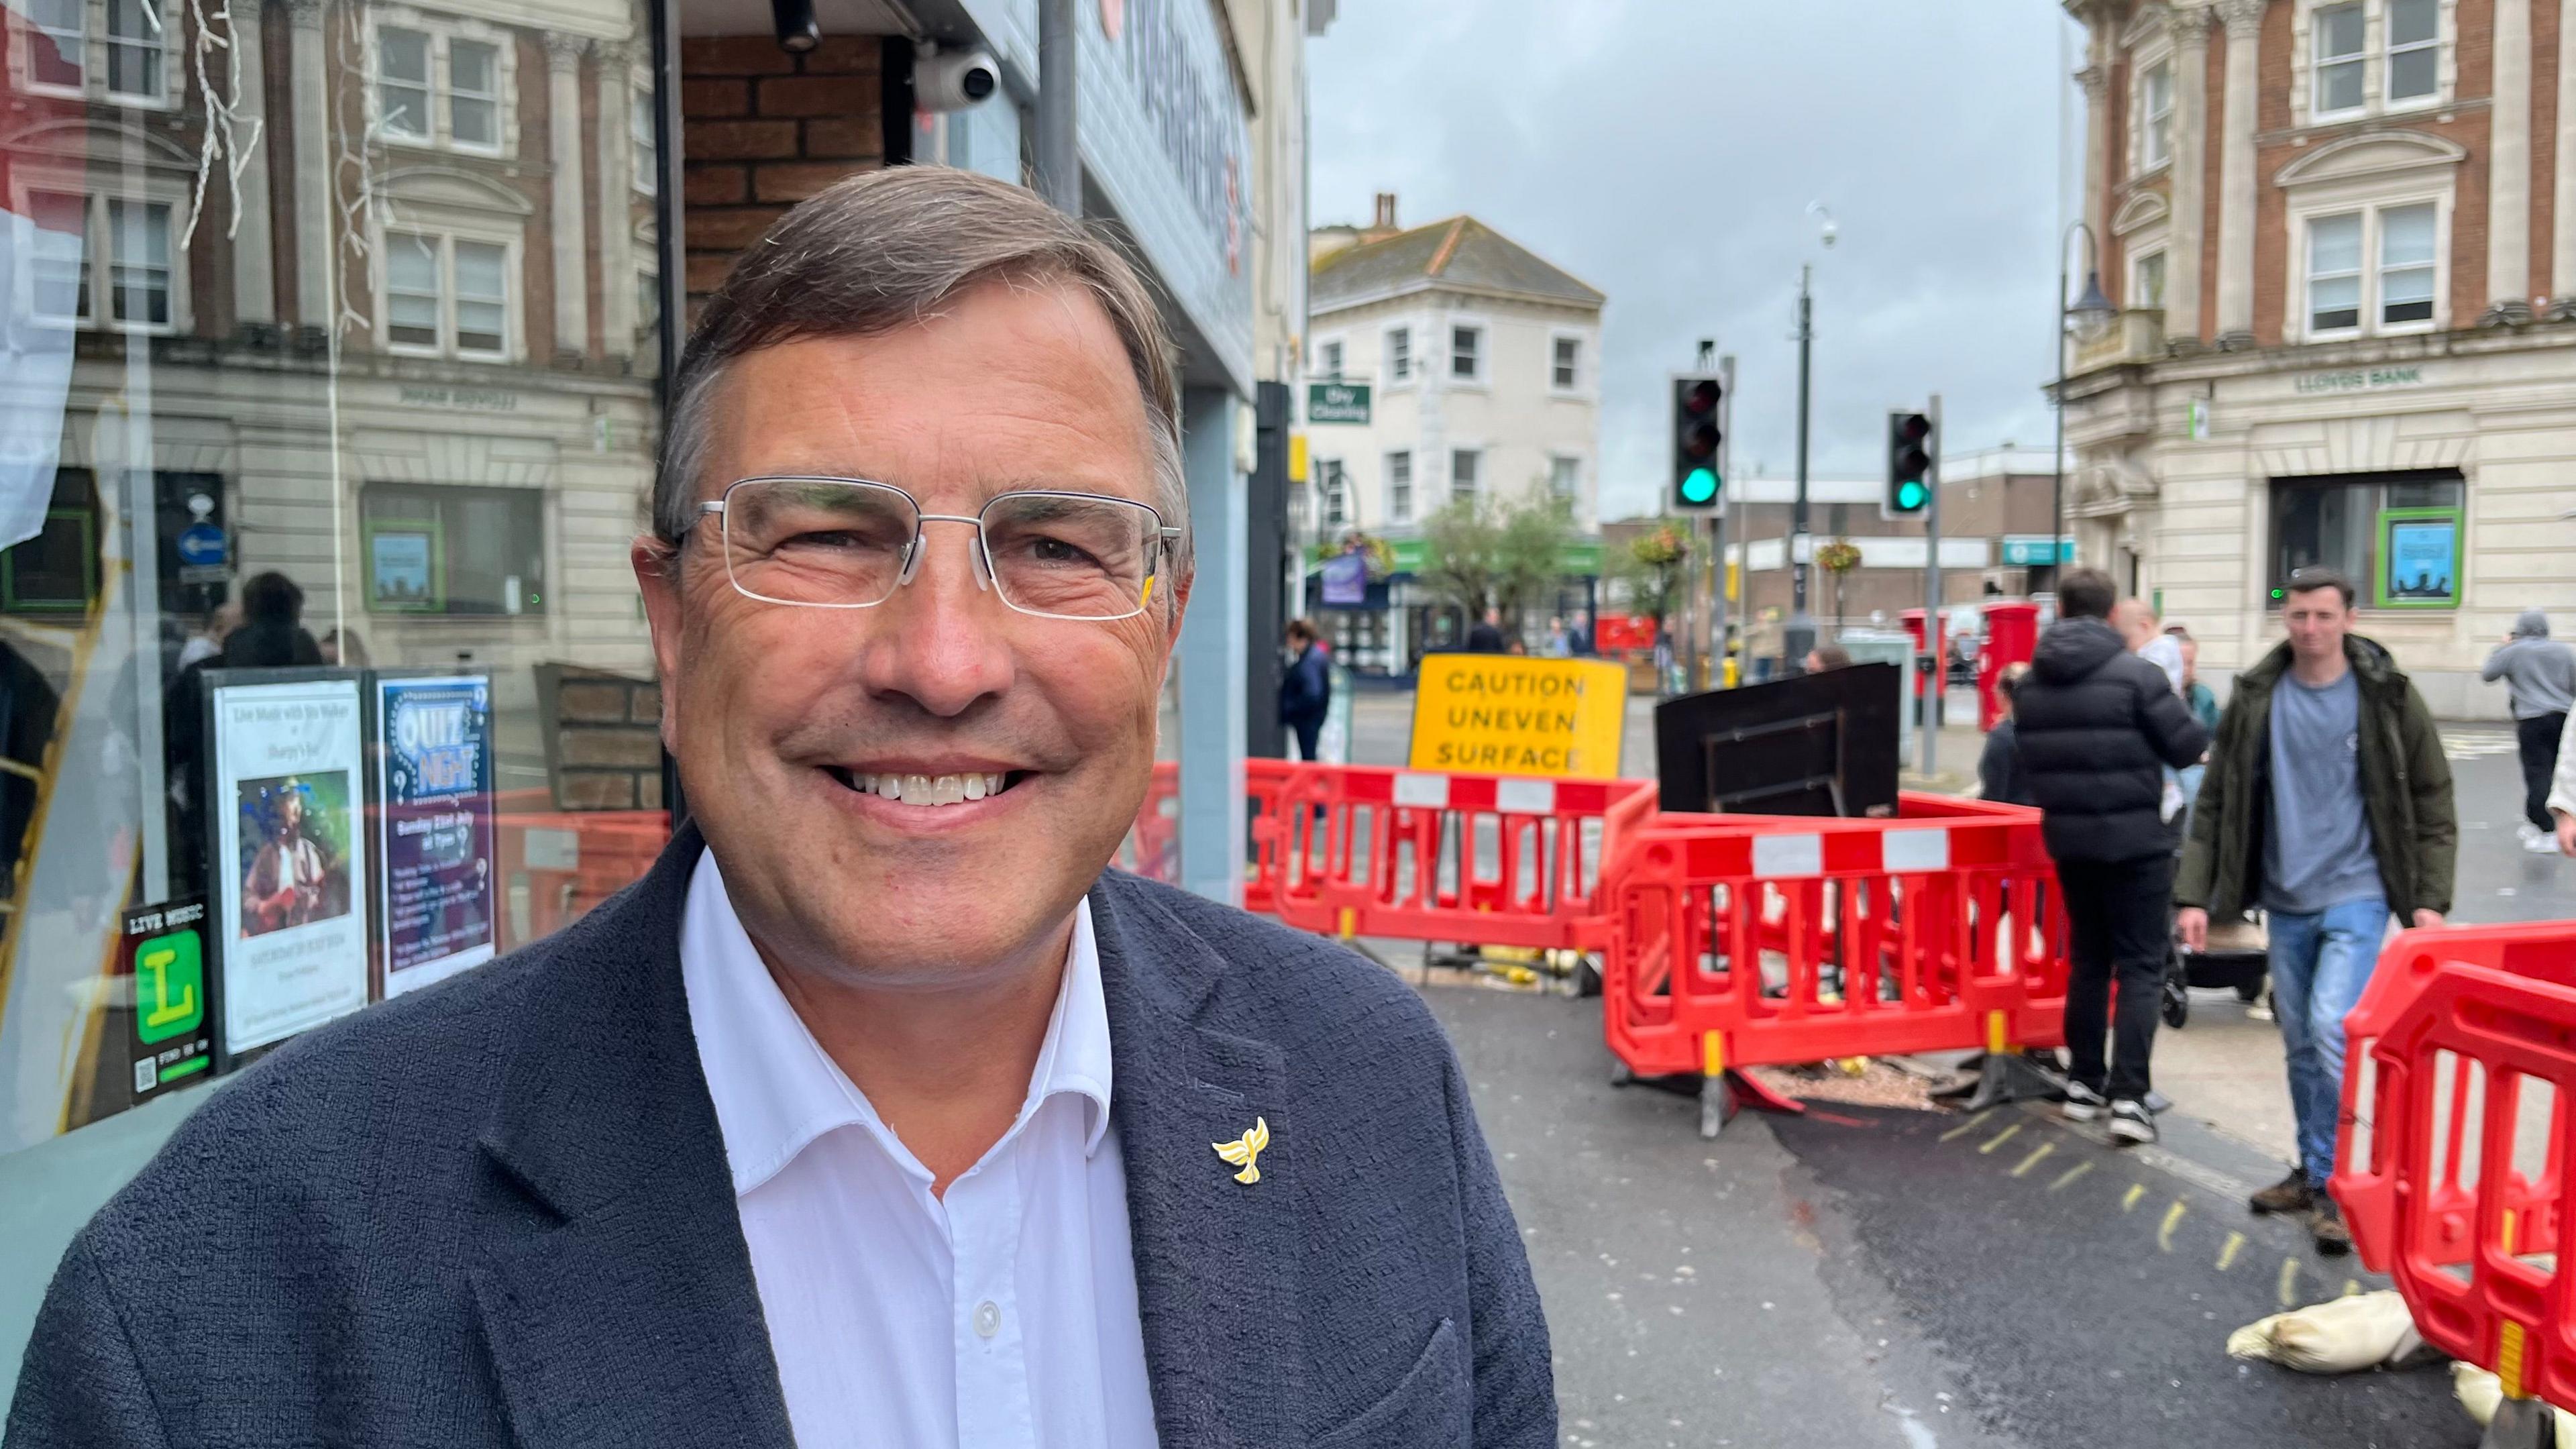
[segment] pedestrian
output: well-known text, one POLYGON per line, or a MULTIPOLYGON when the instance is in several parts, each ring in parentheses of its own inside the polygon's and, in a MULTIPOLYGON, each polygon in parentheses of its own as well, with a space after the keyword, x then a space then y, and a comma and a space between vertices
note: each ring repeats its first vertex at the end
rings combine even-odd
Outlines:
POLYGON ((2281 609, 2288 638, 2235 680, 2197 799, 2175 889, 2178 934, 2189 950, 2204 950, 2211 920, 2234 921, 2252 906, 2266 911, 2269 970, 2298 1136, 2299 1162, 2281 1182, 2252 1195, 2256 1213, 2304 1213, 2320 1252, 2347 1252, 2351 1237, 2325 1187, 2335 1167, 2345 1048, 2344 1022, 2371 977, 2390 918, 2418 927, 2439 926, 2451 905, 2457 835, 2450 770, 2428 707, 2383 646, 2352 632, 2354 590, 2343 574, 2312 567, 2290 576, 2281 609))
POLYGON ((1316 762, 1320 734, 1328 713, 1331 690, 1329 660, 1314 626, 1305 619, 1292 620, 1286 628, 1286 646, 1294 657, 1278 686, 1278 720, 1293 731, 1301 761, 1316 762))
POLYGON ((2116 1141, 2146 1143, 2158 1136, 2146 1099, 2152 1086, 2150 1066, 2167 955, 2174 838, 2161 807, 2165 770, 2197 761, 2208 740, 2160 669, 2134 654, 2109 621, 2117 593, 2108 573, 2077 567, 2058 584, 2059 619, 2043 633, 2014 695, 2015 747, 2023 787, 2043 813, 2043 838, 2056 867, 2068 921, 2071 965, 2064 1020, 2072 1071, 2064 1111, 2074 1121, 2105 1117, 2116 1141), (2113 980, 2117 981, 2117 1019, 2111 1022, 2113 980), (2105 1031, 2112 1036, 2110 1059, 2104 1062, 2105 1031))
POLYGON ((2171 687, 2179 694, 2182 690, 2183 664, 2179 642, 2161 631, 2157 613, 2152 604, 2141 598, 2132 597, 2121 600, 2115 608, 2111 622, 2122 636, 2127 647, 2164 671, 2171 687))
POLYGON ((1986 736, 1979 762, 1980 797, 1986 800, 2025 806, 2035 804, 2021 775, 2016 748, 2017 728, 2013 712, 2015 694, 2030 666, 2017 663, 2006 667, 1997 678, 1996 690, 2002 713, 1986 736))
POLYGON ((1851 667, 1853 661, 1847 649, 1837 644, 1820 644, 1809 651, 1804 660, 1805 673, 1814 674, 1851 667))
POLYGON ((1592 657, 1597 656, 1596 623, 1589 611, 1582 611, 1575 616, 1570 632, 1571 653, 1576 657, 1592 657))
POLYGON ((2551 638, 2545 611, 2533 607, 2522 612, 2504 643, 2494 650, 2480 672, 2484 681, 2504 680, 2508 685, 2510 711, 2515 720, 2519 757, 2525 790, 2518 840, 2526 851, 2537 854, 2555 854, 2558 844, 2547 801, 2572 700, 2576 700, 2576 649, 2551 638))
POLYGON ((2554 819, 2555 840, 2562 856, 2576 857, 2576 714, 2571 714, 2568 725, 2562 733, 2557 754, 2552 789, 2546 804, 2554 819))
POLYGON ((1152 293, 1113 241, 996 178, 910 165, 845 178, 784 214, 707 300, 672 379, 672 437, 632 559, 653 637, 662 721, 691 808, 650 873, 563 932, 421 994, 323 1026, 197 1105, 155 1161, 75 1238, 36 1321, 7 1434, 12 1446, 201 1444, 1163 1446, 1343 1443, 1549 1449, 1558 1434, 1549 1340, 1522 1242, 1443 1031, 1412 987, 1336 944, 1107 868, 1154 774, 1157 708, 1192 577, 1175 354, 1152 293))
POLYGON ((1544 656, 1554 658, 1568 658, 1574 655, 1572 639, 1561 616, 1551 616, 1548 622, 1547 633, 1543 646, 1544 656))
POLYGON ((174 662, 174 669, 184 670, 190 666, 219 656, 224 643, 244 622, 242 606, 238 601, 227 601, 210 611, 200 630, 185 641, 174 662))
POLYGON ((2220 717, 2220 709, 2214 692, 2197 675, 2198 644, 2195 638, 2180 625, 2168 625, 2165 632, 2177 640, 2182 664, 2182 691, 2186 704, 2193 714, 2214 737, 2220 717))
POLYGON ((1468 652, 1498 654, 1505 653, 1505 642, 1501 626, 1503 615, 1500 607, 1488 606, 1483 612, 1480 621, 1469 629, 1465 647, 1468 652))

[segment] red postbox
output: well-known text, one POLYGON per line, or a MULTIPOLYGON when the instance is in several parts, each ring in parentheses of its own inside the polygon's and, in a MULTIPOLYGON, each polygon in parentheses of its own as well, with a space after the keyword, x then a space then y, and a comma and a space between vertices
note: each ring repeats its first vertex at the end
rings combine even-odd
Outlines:
MULTIPOLYGON (((1933 641, 1929 651, 1933 663, 1928 671, 1919 667, 1914 672, 1913 691, 1918 699, 1925 694, 1927 679, 1946 682, 1946 631, 1950 616, 1945 609, 1941 619, 1942 637, 1933 641)), ((1902 622, 1911 639, 1918 663, 1926 654, 1924 611, 1921 607, 1903 611, 1902 622)))
POLYGON ((2027 663, 2032 657, 2038 629, 2038 605, 2025 601, 1989 601, 1982 607, 1986 636, 1980 654, 1977 679, 1980 730, 1991 730, 2003 713, 2002 700, 1997 686, 2004 669, 2016 663, 2027 663))

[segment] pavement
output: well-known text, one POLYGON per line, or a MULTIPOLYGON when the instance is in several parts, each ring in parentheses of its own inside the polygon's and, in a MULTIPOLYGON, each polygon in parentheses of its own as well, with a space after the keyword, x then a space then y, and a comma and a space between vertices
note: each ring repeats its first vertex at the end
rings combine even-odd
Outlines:
MULTIPOLYGON (((2473 1446, 2478 1440, 2439 1366, 2322 1379, 2225 1357, 2226 1334, 2278 1308, 2384 1286, 2349 1258, 2319 1259, 2300 1225, 2250 1216, 2243 1194, 2277 1178, 2292 1152, 2278 1032, 2227 992, 2195 992, 2189 1026, 2159 1036, 2156 1083, 2173 1101, 2156 1148, 2123 1151, 2035 1106, 1982 1116, 1820 1105, 1801 1117, 1740 1113, 1715 1143, 1696 1137, 1696 1102, 1647 1087, 1611 1088, 1596 1002, 1514 990, 1443 974, 1424 992, 1459 1050, 1550 1315, 1566 1445, 2108 1446, 2218 1445, 2473 1446)), ((2521 789, 2509 731, 2496 724, 2446 727, 2462 821, 2456 921, 2483 922, 2576 916, 2576 861, 2524 855, 2513 836, 2521 789)), ((1410 696, 1364 693, 1354 701, 1354 756, 1363 763, 1402 764, 1410 696)), ((1631 708, 1627 762, 1633 774, 1651 766, 1652 701, 1631 708)), ((1954 728, 1940 738, 1941 764, 1972 772, 1979 737, 1954 728)), ((1384 942, 1380 954, 1407 968, 1417 947, 1384 942)), ((1922 784, 1959 788, 1950 768, 1922 784)))

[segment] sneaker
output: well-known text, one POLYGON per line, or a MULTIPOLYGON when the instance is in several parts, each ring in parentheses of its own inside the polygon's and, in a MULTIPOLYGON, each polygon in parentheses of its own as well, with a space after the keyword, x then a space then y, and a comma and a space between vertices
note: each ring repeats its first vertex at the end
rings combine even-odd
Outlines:
POLYGON ((2554 832, 2545 832, 2534 830, 2523 842, 2523 848, 2528 854, 2556 856, 2560 853, 2554 832))
POLYGON ((2108 1130, 2114 1141, 2137 1144, 2150 1144, 2157 1141, 2158 1133, 2152 1114, 2141 1101, 2122 1099, 2111 1103, 2108 1130))
POLYGON ((2262 1215, 2307 1213, 2315 1206, 2315 1197, 2301 1168, 2293 1167, 2286 1177, 2274 1185, 2251 1194, 2247 1202, 2254 1213, 2262 1215))
POLYGON ((2320 1194, 2308 1218, 2308 1225, 2317 1251, 2324 1256, 2341 1256, 2352 1251, 2353 1244, 2349 1229, 2342 1218, 2338 1207, 2330 1198, 2320 1194))
POLYGON ((2111 1105, 2101 1094, 2079 1082, 2069 1081, 2066 1086, 2060 1114, 2068 1121, 2086 1123, 2097 1120, 2111 1105))

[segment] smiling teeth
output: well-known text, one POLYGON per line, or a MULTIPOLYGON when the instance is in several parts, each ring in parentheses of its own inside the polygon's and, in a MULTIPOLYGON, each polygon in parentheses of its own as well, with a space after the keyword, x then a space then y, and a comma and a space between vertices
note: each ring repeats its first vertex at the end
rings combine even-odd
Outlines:
POLYGON ((1002 792, 1005 776, 995 773, 972 773, 963 775, 943 775, 935 778, 918 774, 859 774, 851 777, 860 791, 903 803, 929 807, 979 800, 1002 792))

